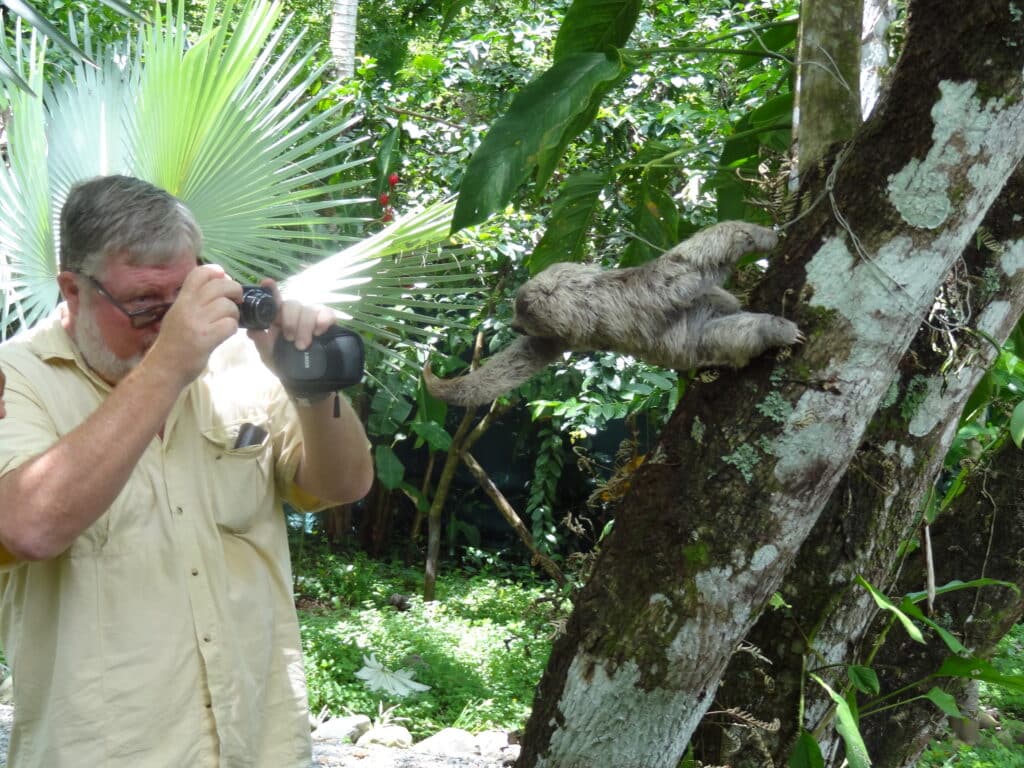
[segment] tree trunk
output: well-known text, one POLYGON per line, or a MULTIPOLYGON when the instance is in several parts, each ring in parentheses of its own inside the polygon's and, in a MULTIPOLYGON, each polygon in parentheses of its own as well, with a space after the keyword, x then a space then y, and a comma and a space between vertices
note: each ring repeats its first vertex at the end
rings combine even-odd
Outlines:
POLYGON ((351 78, 354 73, 355 47, 357 28, 357 22, 358 0, 333 0, 332 6, 330 36, 329 44, 335 71, 340 78, 351 78))
POLYGON ((797 144, 798 167, 801 178, 823 159, 829 147, 852 138, 861 121, 860 89, 861 57, 861 34, 864 21, 864 0, 803 0, 801 7, 794 128, 797 144))
MULTIPOLYGON (((780 592, 790 609, 764 613, 745 639, 762 655, 738 654, 731 661, 714 705, 717 710, 739 707, 764 720, 783 714, 779 731, 760 733, 739 743, 715 724, 704 724, 697 742, 700 760, 712 764, 728 758, 734 768, 761 768, 766 748, 777 764, 784 761, 801 725, 812 732, 831 709, 831 699, 816 685, 805 689, 804 669, 865 662, 875 636, 867 631, 877 609, 871 597, 854 582, 857 574, 884 590, 894 586, 894 596, 925 588, 922 570, 904 565, 902 585, 891 585, 901 549, 922 522, 921 496, 931 487, 954 435, 955 421, 997 350, 980 335, 967 333, 972 328, 1002 342, 1024 309, 1024 271, 993 270, 993 251, 973 244, 964 252, 963 269, 951 275, 944 288, 943 303, 954 310, 949 316, 934 313, 918 334, 899 367, 899 387, 877 413, 851 465, 802 548, 780 592), (796 718, 802 696, 806 696, 804 724, 796 718), (970 311, 974 314, 957 325, 957 313, 970 311), (828 574, 828 589, 822 589, 821 574, 828 574)), ((1013 251, 1024 235, 1024 222, 1014 221, 1012 211, 1021 209, 1024 171, 1018 168, 983 222, 989 243, 1005 254, 1013 251)), ((970 562, 969 558, 941 549, 942 536, 932 539, 938 561, 970 562)), ((845 667, 819 672, 835 689, 845 686, 845 667)), ((871 753, 877 765, 901 765, 887 761, 896 754, 892 744, 871 753)), ((841 752, 833 729, 825 729, 827 750, 838 762, 841 752)), ((964 570, 957 577, 967 581, 985 574, 964 570)))
MULTIPOLYGON (((889 92, 849 146, 838 154, 827 179, 805 180, 803 199, 813 205, 782 244, 753 303, 760 310, 786 313, 800 324, 809 340, 789 357, 763 357, 745 370, 690 389, 618 511, 616 525, 575 603, 565 634, 556 641, 524 737, 519 766, 674 768, 716 691, 727 662, 786 573, 840 480, 857 469, 849 464, 894 379, 909 344, 944 279, 1024 153, 1024 134, 1014 128, 1024 114, 1020 80, 1024 56, 1024 36, 1007 3, 910 2, 907 44, 889 92)), ((900 414, 904 428, 926 434, 951 428, 948 421, 900 414)), ((1024 269, 1024 261, 1016 250, 998 262, 1009 275, 1024 269)), ((818 589, 830 591, 829 573, 816 573, 818 589)), ((1011 310, 1006 306, 992 310, 991 325, 1011 310)), ((918 456, 897 454, 895 461, 918 463, 918 456)))

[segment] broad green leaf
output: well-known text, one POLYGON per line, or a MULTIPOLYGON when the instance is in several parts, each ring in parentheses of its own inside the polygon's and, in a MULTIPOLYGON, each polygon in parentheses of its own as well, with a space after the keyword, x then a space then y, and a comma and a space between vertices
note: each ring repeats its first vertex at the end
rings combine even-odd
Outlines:
POLYGON ((413 432, 414 432, 427 443, 432 451, 447 451, 451 445, 452 439, 446 430, 439 424, 432 421, 415 421, 410 425, 413 432))
POLYGON ((925 624, 934 630, 944 642, 951 652, 958 654, 967 653, 967 648, 953 635, 949 631, 926 616, 916 604, 909 599, 905 598, 901 603, 901 609, 909 616, 925 624))
POLYGON ((1015 406, 1012 414, 1009 427, 1011 437, 1016 445, 1019 449, 1023 447, 1024 439, 1024 401, 1022 401, 1015 406))
POLYGON ((514 193, 536 170, 538 188, 543 188, 564 148, 592 119, 604 95, 619 81, 626 69, 618 52, 574 54, 563 59, 526 85, 515 97, 507 113, 495 122, 470 160, 461 185, 452 223, 452 232, 482 222, 493 213, 504 208, 514 193))
POLYGON ((990 663, 981 659, 952 656, 946 658, 934 676, 939 677, 953 677, 974 680, 980 680, 1024 693, 1024 675, 1008 675, 1000 672, 990 663))
POLYGON ((811 677, 822 686, 832 699, 836 706, 837 730, 843 739, 846 749, 846 758, 850 768, 869 768, 872 764, 862 736, 859 730, 857 719, 846 700, 830 688, 819 676, 811 674, 811 677))
POLYGON ((761 59, 757 54, 774 53, 781 53, 795 44, 798 27, 798 21, 794 19, 785 23, 778 23, 767 29, 754 35, 753 41, 744 48, 754 55, 741 57, 737 63, 737 70, 741 70, 757 65, 761 59))
POLYGON ((910 637, 914 640, 920 643, 925 643, 922 632, 905 613, 890 600, 879 592, 865 580, 861 576, 857 576, 856 581, 862 585, 869 593, 880 608, 890 612, 901 622, 910 637))
POLYGON ((818 744, 811 733, 807 731, 802 731, 795 745, 787 766, 791 768, 824 768, 824 761, 818 744))
POLYGON ((636 266, 656 258, 676 245, 681 239, 679 215, 673 198, 661 188, 655 186, 649 174, 645 174, 640 193, 640 199, 630 213, 629 218, 633 228, 633 237, 624 251, 619 263, 621 267, 636 266))
POLYGON ((727 139, 719 161, 721 169, 710 184, 718 190, 718 216, 720 220, 735 219, 750 219, 753 214, 746 202, 747 197, 752 194, 751 186, 740 178, 738 171, 745 170, 752 173, 760 160, 760 149, 762 145, 778 147, 787 145, 790 139, 793 104, 793 94, 787 92, 771 99, 738 120, 732 135, 727 139))
POLYGON ((868 667, 856 665, 849 665, 847 668, 847 676, 856 689, 865 694, 872 695, 878 695, 880 691, 880 684, 877 675, 874 670, 868 667))
POLYGON ((553 57, 555 61, 576 53, 602 52, 610 46, 618 48, 626 44, 635 26, 642 4, 640 0, 575 0, 567 11, 557 37, 553 57))
POLYGON ((375 457, 376 475, 382 486, 393 491, 401 485, 404 474, 404 466, 392 449, 386 445, 378 445, 375 449, 375 457))
MULTIPOLYGON (((968 581, 952 580, 943 585, 939 586, 935 589, 935 595, 941 595, 961 590, 992 586, 997 586, 1009 588, 1019 595, 1021 590, 1012 582, 988 578, 981 578, 968 581)), ((905 599, 917 604, 927 597, 928 592, 923 590, 906 594, 905 599)))
POLYGON ((956 704, 954 697, 938 688, 933 686, 923 697, 933 702, 942 712, 951 717, 963 717, 956 704))
POLYGON ((552 264, 561 261, 582 261, 584 254, 584 248, 593 216, 600 204, 600 194, 610 180, 609 173, 582 173, 570 177, 561 188, 559 196, 553 206, 545 233, 528 259, 527 263, 531 276, 536 274, 552 264))

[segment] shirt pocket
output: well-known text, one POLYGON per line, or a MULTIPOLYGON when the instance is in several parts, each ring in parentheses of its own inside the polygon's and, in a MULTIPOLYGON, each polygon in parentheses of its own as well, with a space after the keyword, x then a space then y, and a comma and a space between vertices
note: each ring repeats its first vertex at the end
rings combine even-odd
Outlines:
POLYGON ((266 497, 273 494, 273 448, 269 433, 269 422, 263 418, 218 425, 202 430, 204 449, 207 453, 206 459, 212 472, 211 503, 214 518, 218 526, 229 531, 241 533, 251 530, 261 510, 266 509, 266 497))

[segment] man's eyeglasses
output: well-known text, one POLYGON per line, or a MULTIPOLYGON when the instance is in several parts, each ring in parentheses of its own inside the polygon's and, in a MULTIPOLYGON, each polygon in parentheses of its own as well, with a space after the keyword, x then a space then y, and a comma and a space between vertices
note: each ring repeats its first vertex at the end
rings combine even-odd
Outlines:
POLYGON ((127 316, 133 328, 140 329, 160 321, 171 307, 173 303, 162 303, 135 310, 129 310, 115 299, 103 286, 97 279, 89 275, 83 275, 103 298, 109 301, 114 307, 127 316))

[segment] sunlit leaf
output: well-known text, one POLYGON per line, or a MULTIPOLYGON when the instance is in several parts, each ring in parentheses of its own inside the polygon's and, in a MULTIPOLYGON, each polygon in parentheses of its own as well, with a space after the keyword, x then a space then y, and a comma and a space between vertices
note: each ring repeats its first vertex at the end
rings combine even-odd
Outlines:
POLYGON ((990 662, 975 658, 955 656, 950 656, 945 659, 939 669, 935 674, 936 677, 953 677, 974 680, 980 680, 1024 693, 1024 675, 1010 675, 1001 673, 990 662))
POLYGON ((850 768, 869 768, 872 764, 864 741, 859 729, 859 724, 855 715, 848 703, 843 697, 831 689, 819 676, 811 674, 811 677, 822 686, 835 703, 836 711, 836 728, 843 740, 846 748, 846 759, 850 768))
POLYGON ((1019 449, 1023 447, 1024 439, 1024 401, 1020 401, 1015 407, 1012 413, 1009 428, 1010 434, 1015 444, 1019 449))
POLYGON ((866 589, 875 601, 879 608, 891 612, 900 622, 904 627, 910 637, 915 641, 924 644, 925 640, 921 631, 905 613, 894 603, 879 592, 863 578, 859 576, 855 580, 866 589))
POLYGON ((625 70, 621 57, 616 52, 574 54, 559 61, 524 87, 516 96, 507 113, 494 123, 469 162, 460 190, 452 224, 452 232, 483 221, 493 213, 504 208, 514 193, 536 171, 537 187, 543 188, 567 144, 592 121, 602 98, 621 78, 625 70))
POLYGON ((600 203, 600 194, 609 181, 609 175, 605 173, 582 173, 570 177, 562 187, 552 209, 545 232, 527 262, 531 274, 536 274, 552 264, 562 261, 582 261, 592 219, 600 203))

